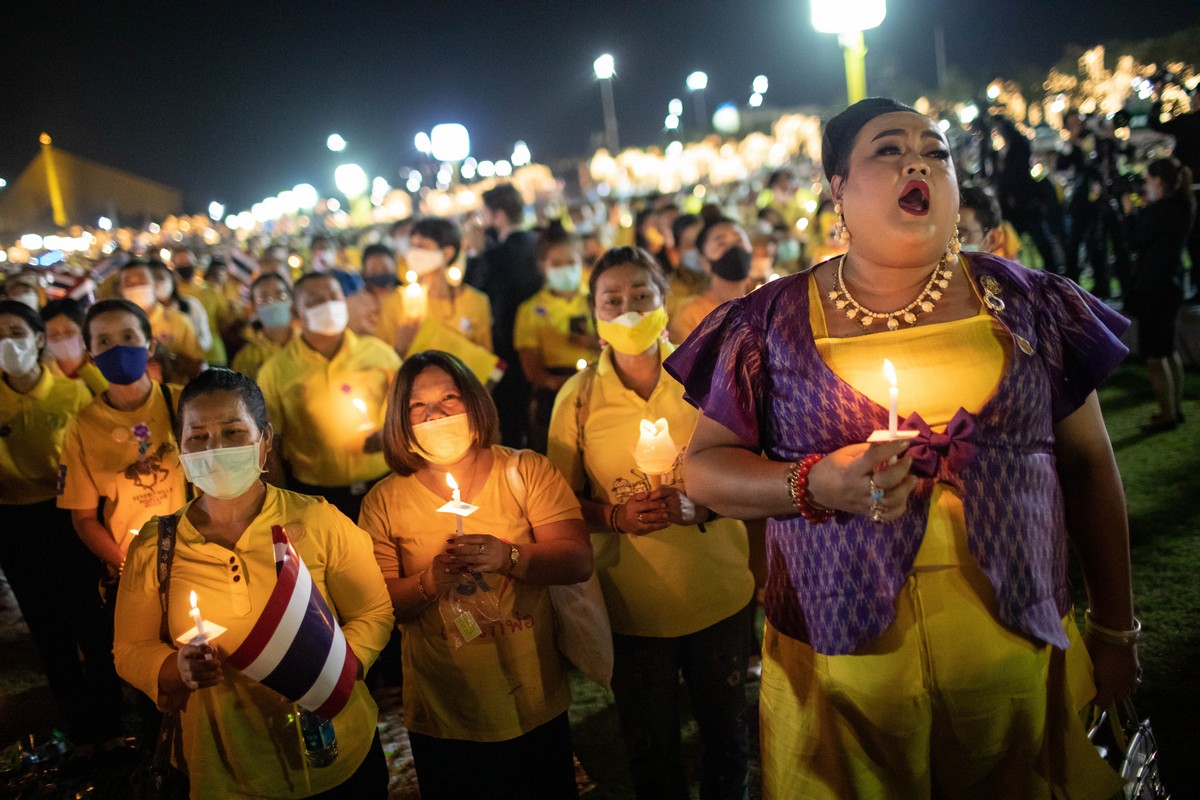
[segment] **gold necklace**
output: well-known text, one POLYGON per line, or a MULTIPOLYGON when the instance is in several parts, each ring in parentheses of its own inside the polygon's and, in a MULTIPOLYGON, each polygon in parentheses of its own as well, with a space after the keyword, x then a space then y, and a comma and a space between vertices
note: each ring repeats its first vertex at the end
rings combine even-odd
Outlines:
POLYGON ((901 320, 910 325, 915 325, 919 314, 932 312, 936 303, 942 296, 942 290, 947 288, 953 273, 948 264, 949 251, 933 270, 925 287, 913 301, 903 308, 890 312, 876 312, 865 307, 852 296, 845 282, 843 274, 845 255, 840 258, 835 275, 835 288, 827 293, 837 309, 844 310, 848 319, 856 320, 868 331, 875 320, 886 320, 886 325, 889 330, 898 330, 901 320))

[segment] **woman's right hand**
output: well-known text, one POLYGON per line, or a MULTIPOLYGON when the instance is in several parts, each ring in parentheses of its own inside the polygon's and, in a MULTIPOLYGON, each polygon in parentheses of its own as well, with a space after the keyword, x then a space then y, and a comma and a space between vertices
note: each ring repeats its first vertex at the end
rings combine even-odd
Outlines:
POLYGON ((176 660, 182 682, 190 691, 218 685, 223 679, 223 670, 220 656, 215 647, 208 644, 187 644, 178 650, 176 660))
POLYGON ((661 499, 650 499, 650 492, 640 492, 633 495, 626 502, 618 504, 615 520, 620 531, 638 535, 643 535, 664 529, 669 526, 670 522, 666 501, 661 499))
POLYGON ((870 517, 874 511, 870 485, 872 477, 876 486, 884 491, 880 512, 880 521, 891 521, 903 515, 907 510, 908 498, 917 485, 918 477, 911 474, 912 460, 909 456, 900 457, 909 446, 908 440, 868 444, 864 443, 851 445, 832 452, 813 466, 809 473, 808 488, 813 500, 822 507, 870 517), (894 457, 899 457, 895 464, 887 463, 894 457))
POLYGON ((434 597, 438 597, 451 590, 459 584, 466 567, 447 554, 442 553, 435 556, 431 564, 422 575, 421 584, 427 594, 434 597))

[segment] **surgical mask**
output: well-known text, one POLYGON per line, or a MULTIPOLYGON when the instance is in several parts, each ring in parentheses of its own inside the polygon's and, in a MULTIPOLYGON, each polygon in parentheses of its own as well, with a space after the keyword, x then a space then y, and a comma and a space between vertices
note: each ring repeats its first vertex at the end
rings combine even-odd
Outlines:
POLYGON ((798 241, 794 239, 788 238, 779 242, 777 253, 779 262, 792 262, 798 260, 800 256, 800 246, 798 241))
POLYGON ((9 299, 23 304, 35 311, 39 311, 39 298, 36 291, 27 291, 18 293, 9 296, 9 299))
POLYGON ((168 281, 163 283, 156 283, 154 289, 155 297, 160 302, 165 303, 172 297, 172 287, 168 281))
POLYGON ((546 282, 553 291, 562 292, 573 292, 579 289, 582 276, 582 265, 579 261, 569 265, 551 267, 546 270, 546 282))
POLYGON ((320 250, 314 252, 312 256, 312 262, 314 270, 319 272, 336 267, 336 257, 332 250, 320 250))
POLYGON ((370 286, 381 289, 391 289, 396 287, 399 283, 399 279, 395 274, 389 273, 375 273, 364 277, 365 283, 370 286))
POLYGON ((154 308, 157 303, 157 295, 155 287, 152 285, 146 284, 144 285, 125 287, 121 289, 121 294, 123 298, 133 303, 147 312, 154 308))
POLYGON ((420 275, 425 275, 445 266, 444 254, 439 250, 430 250, 418 248, 410 248, 406 256, 406 263, 409 268, 415 271, 420 275))
POLYGON ((701 273, 704 271, 703 266, 700 260, 700 254, 698 250, 694 249, 681 251, 680 258, 680 262, 682 267, 692 272, 701 273))
POLYGON ((718 258, 711 262, 711 268, 714 275, 723 279, 734 282, 745 280, 749 276, 752 260, 752 254, 737 245, 732 245, 718 258))
POLYGON ((982 245, 971 243, 960 243, 960 251, 969 253, 982 252, 982 245))
POLYGON ((22 376, 31 372, 37 363, 38 353, 34 336, 0 340, 0 370, 9 375, 22 376))
POLYGON ((322 335, 332 336, 340 334, 346 329, 349 318, 347 306, 345 300, 334 300, 305 309, 305 327, 310 331, 322 335))
POLYGON ((145 375, 149 356, 149 350, 143 346, 117 345, 94 357, 94 361, 101 373, 109 383, 117 385, 131 385, 145 375))
POLYGON ((291 304, 287 301, 280 300, 263 304, 257 307, 257 315, 264 327, 278 329, 288 327, 291 322, 291 304))
POLYGON ((222 500, 230 500, 241 496, 256 483, 264 470, 259 465, 260 442, 248 445, 221 448, 190 453, 181 453, 179 459, 187 479, 206 494, 222 500))
POLYGON ((55 359, 60 362, 69 362, 81 359, 85 350, 82 336, 77 336, 51 341, 47 341, 46 348, 55 359))
POLYGON ((431 463, 444 466, 456 463, 464 457, 473 444, 473 437, 467 415, 463 413, 416 424, 412 426, 413 434, 418 449, 416 453, 431 463))
POLYGON ((410 240, 408 236, 402 236, 396 236, 391 238, 391 243, 394 250, 399 256, 404 257, 410 252, 410 240))
POLYGON ((629 355, 636 355, 646 352, 658 339, 667 326, 668 318, 665 308, 661 306, 648 313, 632 311, 621 315, 610 321, 597 319, 597 334, 617 351, 629 355))

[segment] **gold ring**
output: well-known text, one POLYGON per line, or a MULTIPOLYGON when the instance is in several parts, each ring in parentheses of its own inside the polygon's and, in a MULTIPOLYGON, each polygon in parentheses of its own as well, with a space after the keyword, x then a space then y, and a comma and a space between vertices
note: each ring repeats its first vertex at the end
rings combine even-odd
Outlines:
POLYGON ((642 512, 639 512, 636 517, 637 521, 640 525, 644 523, 643 514, 642 512))

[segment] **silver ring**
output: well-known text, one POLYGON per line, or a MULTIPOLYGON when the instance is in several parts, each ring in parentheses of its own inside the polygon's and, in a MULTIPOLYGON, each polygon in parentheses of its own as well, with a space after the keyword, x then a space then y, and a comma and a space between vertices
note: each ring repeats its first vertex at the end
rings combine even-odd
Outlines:
POLYGON ((883 499, 885 492, 882 488, 878 486, 874 480, 872 475, 869 480, 870 497, 872 501, 879 501, 883 499))
POLYGON ((483 555, 484 553, 484 549, 485 549, 483 544, 479 545, 478 555, 483 555))
POLYGON ((878 524, 883 522, 882 511, 882 507, 872 508, 871 517, 872 521, 878 524))

